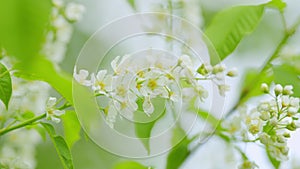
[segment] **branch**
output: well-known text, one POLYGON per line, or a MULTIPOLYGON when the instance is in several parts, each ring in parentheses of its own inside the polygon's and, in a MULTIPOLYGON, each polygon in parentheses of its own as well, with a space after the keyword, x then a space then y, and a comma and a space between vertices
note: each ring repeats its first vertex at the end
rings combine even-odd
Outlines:
POLYGON ((39 116, 37 116, 33 118, 23 122, 11 127, 1 129, 0 132, 0 136, 1 136, 11 131, 24 127, 33 123, 42 119, 46 117, 46 113, 43 114, 39 116))

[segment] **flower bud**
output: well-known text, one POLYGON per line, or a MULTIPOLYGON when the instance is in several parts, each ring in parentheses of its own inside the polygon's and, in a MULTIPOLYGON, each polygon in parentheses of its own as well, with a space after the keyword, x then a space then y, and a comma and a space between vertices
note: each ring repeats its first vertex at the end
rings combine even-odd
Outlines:
POLYGON ((234 77, 238 75, 238 70, 235 68, 234 68, 228 72, 227 75, 228 76, 230 77, 234 77))
POLYGON ((208 74, 209 72, 206 68, 206 67, 203 63, 197 70, 198 73, 204 76, 208 74))
POLYGON ((290 133, 285 132, 283 135, 285 138, 290 138, 291 137, 290 133))
POLYGON ((268 145, 270 142, 271 141, 269 136, 265 133, 262 133, 259 137, 260 142, 263 144, 268 145))
POLYGON ((269 112, 264 111, 262 112, 261 113, 260 118, 261 120, 266 121, 270 119, 270 115, 269 112))
POLYGON ((284 136, 280 135, 278 135, 277 138, 277 142, 282 143, 286 143, 286 140, 284 136))
POLYGON ((291 131, 295 131, 297 128, 296 124, 293 122, 292 122, 286 126, 287 129, 291 131))
POLYGON ((280 84, 277 84, 274 89, 275 95, 278 96, 280 94, 282 94, 283 88, 280 84))
POLYGON ((214 66, 213 69, 213 74, 221 73, 222 72, 226 69, 225 65, 222 64, 218 64, 214 66))
POLYGON ((276 117, 274 115, 274 117, 270 119, 270 125, 272 126, 276 126, 278 123, 278 121, 276 117))
POLYGON ((292 95, 293 93, 293 86, 291 85, 286 85, 285 87, 284 85, 283 94, 286 95, 292 95))
POLYGON ((269 88, 267 84, 266 83, 262 83, 261 85, 261 89, 264 93, 268 93, 269 92, 269 88))

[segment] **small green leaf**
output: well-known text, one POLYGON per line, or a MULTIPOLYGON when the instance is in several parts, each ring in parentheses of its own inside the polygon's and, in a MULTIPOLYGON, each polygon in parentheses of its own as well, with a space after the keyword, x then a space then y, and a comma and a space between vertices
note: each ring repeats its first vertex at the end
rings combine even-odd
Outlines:
POLYGON ((275 83, 277 83, 283 85, 293 85, 294 89, 294 95, 298 97, 300 97, 300 80, 299 78, 300 72, 298 72, 299 70, 292 66, 287 64, 283 64, 283 65, 273 67, 274 75, 275 80, 274 78, 275 83))
POLYGON ((139 140, 142 142, 148 153, 150 153, 150 145, 149 145, 151 134, 152 129, 157 121, 164 115, 166 110, 165 107, 165 99, 161 98, 155 98, 151 100, 151 101, 154 107, 154 111, 149 118, 143 110, 142 106, 143 102, 143 100, 139 99, 137 101, 138 106, 139 106, 138 110, 134 113, 134 118, 136 122, 135 125, 135 132, 137 137, 141 139, 139 140))
POLYGON ((274 0, 270 1, 267 5, 267 7, 273 8, 277 8, 280 12, 283 12, 287 5, 286 3, 281 0, 274 0))
POLYGON ((124 161, 126 162, 121 162, 115 165, 116 166, 112 169, 149 169, 149 168, 142 165, 136 162, 132 161, 124 161))
POLYGON ((271 155, 268 149, 269 148, 266 148, 266 152, 269 160, 275 169, 279 169, 279 168, 281 164, 281 162, 277 160, 273 157, 271 155))
POLYGON ((11 77, 9 72, 6 67, 2 64, 0 62, 0 99, 4 104, 6 107, 7 110, 8 108, 9 103, 12 93, 12 88, 11 77))
POLYGON ((72 155, 68 146, 66 142, 63 137, 56 135, 55 129, 54 128, 51 124, 47 123, 41 123, 44 128, 45 128, 49 135, 55 147, 59 157, 64 167, 64 169, 72 169, 74 168, 73 165, 72 155))
POLYGON ((32 0, 0 0, 0 18, 1 22, 0 31, 0 47, 4 47, 9 56, 14 56, 23 61, 29 64, 36 56, 40 50, 44 42, 45 38, 45 34, 48 24, 50 20, 50 14, 52 6, 50 0, 38 0, 40 1, 32 0))
POLYGON ((167 164, 166 169, 178 169, 189 155, 190 153, 190 149, 189 151, 188 146, 190 142, 187 138, 186 136, 187 136, 185 132, 182 128, 178 127, 175 127, 173 131, 173 135, 172 142, 173 144, 177 144, 178 142, 178 138, 183 138, 183 140, 176 146, 175 146, 169 154, 167 158, 167 164))
MULTIPOLYGON (((218 54, 221 60, 225 59, 229 54, 233 52, 243 38, 248 34, 254 31, 261 19, 264 11, 264 5, 260 5, 256 6, 236 6, 222 11, 216 14, 216 15, 212 20, 205 31, 205 34, 211 42, 218 54)), ((217 60, 212 60, 212 64, 216 64, 217 60)))
POLYGON ((18 114, 15 118, 16 120, 23 121, 28 120, 36 116, 35 115, 34 113, 30 111, 27 111, 21 114, 18 114))
POLYGON ((64 129, 66 141, 71 149, 75 142, 77 142, 80 138, 80 136, 81 126, 76 115, 76 112, 74 111, 68 111, 65 113, 66 114, 62 116, 64 129))

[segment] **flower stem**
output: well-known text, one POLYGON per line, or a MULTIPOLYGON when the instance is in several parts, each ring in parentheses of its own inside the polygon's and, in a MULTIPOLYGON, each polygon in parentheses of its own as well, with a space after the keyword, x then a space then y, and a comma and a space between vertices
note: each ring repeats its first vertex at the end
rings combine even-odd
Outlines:
POLYGON ((33 123, 46 117, 46 113, 43 114, 39 116, 37 116, 33 118, 18 124, 17 125, 6 128, 1 129, 0 132, 0 136, 1 136, 11 131, 24 127, 33 123))

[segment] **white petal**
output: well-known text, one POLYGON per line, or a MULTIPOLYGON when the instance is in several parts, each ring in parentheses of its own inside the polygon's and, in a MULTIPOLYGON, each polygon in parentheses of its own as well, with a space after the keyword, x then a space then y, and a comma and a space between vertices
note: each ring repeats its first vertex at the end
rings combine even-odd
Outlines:
POLYGON ((145 99, 143 105, 144 112, 149 116, 154 112, 154 107, 151 101, 150 97, 145 97, 145 99))
POLYGON ((113 61, 112 59, 111 66, 115 73, 117 73, 118 63, 120 59, 120 56, 117 56, 113 61))
POLYGON ((50 97, 47 102, 47 107, 49 108, 53 107, 56 103, 57 99, 54 97, 50 97))
POLYGON ((56 123, 59 123, 61 120, 58 118, 54 116, 49 117, 52 119, 50 120, 56 123))
POLYGON ((66 113, 65 112, 64 110, 56 110, 52 113, 56 116, 60 116, 66 113))
POLYGON ((106 73, 107 75, 107 70, 100 70, 97 74, 96 78, 97 78, 98 81, 103 81, 103 78, 104 80, 106 73))

